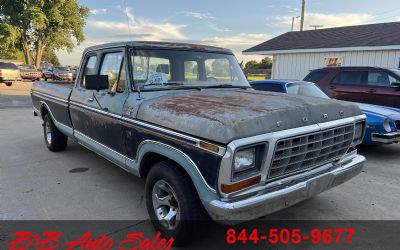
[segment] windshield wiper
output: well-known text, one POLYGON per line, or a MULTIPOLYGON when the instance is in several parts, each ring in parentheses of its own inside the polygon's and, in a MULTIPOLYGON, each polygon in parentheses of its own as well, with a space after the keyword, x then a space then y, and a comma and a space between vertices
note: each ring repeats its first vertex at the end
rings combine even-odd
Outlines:
POLYGON ((200 87, 204 89, 205 88, 237 88, 246 89, 249 87, 245 86, 240 86, 229 84, 221 84, 217 85, 203 86, 200 87))

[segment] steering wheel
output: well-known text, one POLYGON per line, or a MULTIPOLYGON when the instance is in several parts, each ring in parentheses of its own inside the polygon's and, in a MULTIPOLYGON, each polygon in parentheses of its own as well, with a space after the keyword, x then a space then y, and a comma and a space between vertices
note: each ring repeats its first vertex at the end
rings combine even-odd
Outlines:
POLYGON ((214 77, 207 77, 207 81, 218 81, 218 79, 214 77))

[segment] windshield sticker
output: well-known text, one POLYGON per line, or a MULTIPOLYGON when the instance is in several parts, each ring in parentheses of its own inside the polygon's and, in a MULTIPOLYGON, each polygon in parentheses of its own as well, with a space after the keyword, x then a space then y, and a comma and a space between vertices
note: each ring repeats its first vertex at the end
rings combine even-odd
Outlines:
POLYGON ((151 72, 149 75, 147 82, 143 85, 163 85, 163 84, 168 82, 167 78, 164 73, 156 72, 151 72))

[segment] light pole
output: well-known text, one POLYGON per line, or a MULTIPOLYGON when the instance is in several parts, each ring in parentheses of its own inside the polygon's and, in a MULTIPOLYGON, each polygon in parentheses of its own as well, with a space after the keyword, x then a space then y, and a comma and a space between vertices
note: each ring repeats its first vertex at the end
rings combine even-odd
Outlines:
POLYGON ((303 31, 304 26, 305 12, 306 4, 306 0, 302 0, 302 5, 301 16, 300 31, 303 31))
POLYGON ((293 32, 294 28, 294 23, 295 19, 301 17, 299 16, 294 16, 292 17, 291 28, 291 32, 293 32))

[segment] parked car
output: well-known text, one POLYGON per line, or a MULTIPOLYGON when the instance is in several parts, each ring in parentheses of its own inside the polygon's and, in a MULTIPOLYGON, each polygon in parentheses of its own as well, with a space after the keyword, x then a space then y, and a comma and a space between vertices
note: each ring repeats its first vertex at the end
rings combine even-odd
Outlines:
POLYGON ((44 68, 40 70, 42 71, 44 80, 47 81, 48 79, 52 79, 53 73, 53 69, 51 68, 44 68))
POLYGON ((128 171, 145 179, 145 194, 147 209, 154 226, 165 237, 174 237, 174 244, 183 244, 197 229, 193 221, 206 219, 207 215, 222 223, 233 223, 257 218, 295 204, 351 179, 361 171, 365 158, 357 153, 355 146, 361 142, 365 129, 365 117, 356 104, 333 100, 257 92, 251 88, 232 52, 226 49, 192 44, 148 42, 127 42, 99 45, 88 48, 83 53, 82 63, 75 85, 42 81, 32 83, 32 96, 34 113, 42 118, 45 143, 50 151, 60 151, 65 149, 69 137, 128 171))
MULTIPOLYGON (((367 145, 375 145, 397 143, 400 141, 400 110, 398 109, 374 105, 358 103, 358 105, 363 112, 367 117, 366 132, 362 144, 367 145)), ((276 80, 266 80, 264 81, 256 81, 250 82, 251 86, 257 90, 268 91, 315 97, 328 99, 329 98, 318 86, 313 83, 304 81, 276 80)))
POLYGON ((351 101, 356 102, 373 104, 391 107, 400 108, 400 70, 396 69, 389 69, 373 67, 327 67, 325 68, 317 69, 310 72, 304 79, 306 81, 314 82, 329 96, 336 99, 351 101))
POLYGON ((68 67, 58 66, 57 67, 53 67, 52 74, 52 80, 70 81, 73 81, 73 73, 68 67))
POLYGON ((20 69, 21 78, 23 79, 36 80, 40 80, 41 77, 42 79, 42 73, 40 70, 36 69, 36 67, 32 65, 21 65, 17 67, 20 69))
POLYGON ((4 83, 8 86, 11 86, 13 83, 21 78, 20 72, 18 68, 15 64, 12 63, 0 62, 0 83, 4 83))

